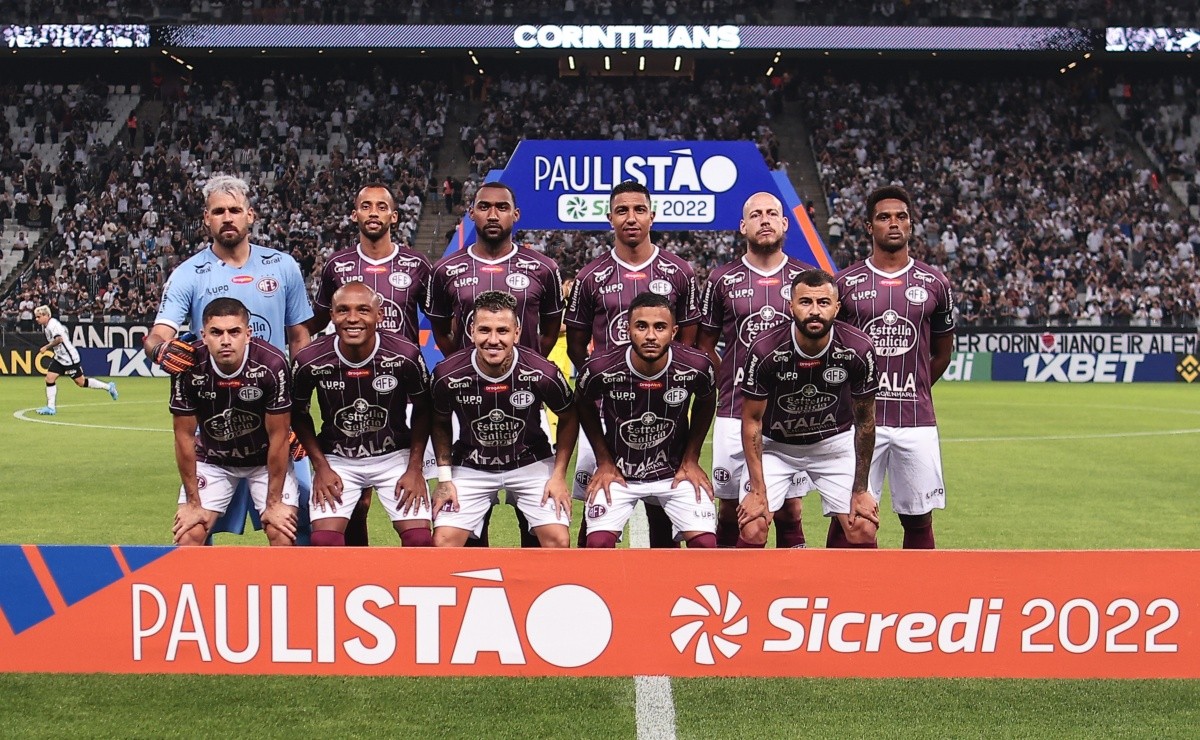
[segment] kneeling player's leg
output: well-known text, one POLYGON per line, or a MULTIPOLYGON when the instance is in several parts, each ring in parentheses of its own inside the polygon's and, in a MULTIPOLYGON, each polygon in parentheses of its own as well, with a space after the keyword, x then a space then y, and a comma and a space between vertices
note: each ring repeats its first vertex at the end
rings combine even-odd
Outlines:
POLYGON ((470 537, 479 538, 487 516, 490 512, 498 492, 494 473, 458 466, 453 467, 453 482, 457 492, 458 511, 443 508, 433 513, 433 542, 435 547, 461 547, 467 545, 470 537))
POLYGON ((585 505, 585 516, 588 522, 586 544, 586 548, 615 548, 625 527, 633 513, 637 502, 642 497, 640 492, 632 486, 623 486, 612 484, 609 489, 607 498, 604 491, 598 492, 592 502, 585 505))
POLYGON ((925 514, 917 515, 898 514, 899 520, 904 530, 902 549, 936 549, 933 525, 933 511, 925 514))
POLYGON ((178 505, 173 530, 175 544, 183 546, 197 546, 204 545, 209 533, 217 519, 227 508, 240 477, 228 469, 202 462, 196 462, 196 468, 200 510, 196 511, 193 506, 187 503, 186 490, 181 485, 178 498, 178 505))
POLYGON ((862 516, 856 516, 854 522, 850 523, 851 495, 854 482, 855 464, 852 432, 848 431, 812 444, 808 462, 808 473, 821 496, 823 514, 831 519, 826 544, 827 548, 876 548, 877 525, 862 516))
MULTIPOLYGON (((269 472, 266 465, 245 469, 245 477, 251 499, 261 519, 267 508, 267 493, 269 486, 269 472)), ((280 503, 291 513, 293 523, 298 521, 299 485, 290 465, 284 477, 280 503)), ((267 521, 263 521, 263 529, 271 546, 291 546, 295 544, 293 537, 286 532, 267 521)))
POLYGON ((741 480, 744 470, 744 452, 741 441, 741 419, 719 417, 714 420, 713 433, 713 460, 712 483, 715 496, 718 500, 716 532, 718 547, 731 548, 736 546, 739 533, 737 510, 741 480))
POLYGON ((312 533, 310 542, 312 546, 346 546, 345 532, 351 516, 367 484, 361 473, 364 463, 358 460, 328 455, 327 459, 332 469, 340 478, 342 482, 341 502, 330 505, 311 505, 309 509, 312 533))
POLYGON ((802 507, 804 498, 813 488, 806 472, 799 477, 793 476, 793 482, 785 498, 784 504, 775 515, 774 520, 776 531, 776 547, 781 549, 796 548, 804 548, 806 544, 802 523, 802 507))
POLYGON ((368 482, 372 484, 404 547, 429 547, 433 545, 427 483, 423 475, 412 480, 405 478, 408 471, 409 450, 404 449, 376 458, 377 462, 372 465, 369 472, 368 482), (416 496, 409 500, 407 510, 401 506, 401 501, 406 492, 402 489, 402 482, 417 486, 416 496))
POLYGON ((674 480, 656 482, 646 485, 654 490, 658 504, 666 515, 672 526, 675 539, 687 543, 688 548, 715 548, 717 544, 715 535, 716 519, 712 501, 703 491, 699 491, 689 483, 682 483, 673 487, 674 480))
POLYGON ((362 491, 358 504, 352 513, 345 532, 346 546, 369 547, 368 521, 372 490, 368 488, 362 491))
MULTIPOLYGON (((741 525, 737 544, 737 548, 765 548, 768 532, 775 515, 783 506, 787 495, 793 484, 794 477, 804 473, 797 473, 797 462, 789 451, 790 446, 764 440, 765 445, 762 460, 764 478, 766 485, 767 511, 765 516, 757 518, 741 525)), ((744 500, 748 492, 749 484, 748 474, 744 473, 739 493, 739 501, 744 500)))
POLYGON ((569 506, 564 512, 560 505, 546 495, 546 488, 553 471, 554 459, 550 458, 504 473, 504 484, 508 501, 513 504, 519 515, 518 519, 525 522, 529 530, 528 534, 537 539, 538 546, 546 548, 567 548, 570 544, 569 528, 571 512, 569 506))

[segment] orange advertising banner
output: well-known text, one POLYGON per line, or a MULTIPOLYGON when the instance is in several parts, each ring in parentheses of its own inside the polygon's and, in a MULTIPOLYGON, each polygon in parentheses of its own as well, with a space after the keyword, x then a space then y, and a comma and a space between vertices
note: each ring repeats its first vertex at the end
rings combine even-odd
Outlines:
POLYGON ((1200 678, 1200 551, 605 551, 370 549, 318 549, 0 546, 0 672, 582 676, 670 675, 674 676, 1200 678))

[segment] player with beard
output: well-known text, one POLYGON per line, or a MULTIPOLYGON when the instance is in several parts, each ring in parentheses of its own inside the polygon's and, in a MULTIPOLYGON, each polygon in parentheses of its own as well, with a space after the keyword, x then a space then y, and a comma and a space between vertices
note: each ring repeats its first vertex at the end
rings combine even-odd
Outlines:
POLYGON ((299 492, 295 476, 289 471, 288 438, 291 387, 286 356, 277 348, 252 335, 249 310, 237 299, 219 298, 210 302, 202 312, 202 341, 194 349, 195 365, 171 378, 170 410, 173 417, 176 460, 182 482, 173 529, 174 543, 181 545, 203 545, 219 515, 226 511, 239 485, 247 485, 271 546, 287 546, 295 543, 299 492))
POLYGON ((875 394, 877 386, 874 351, 870 338, 849 324, 835 320, 839 307, 833 276, 821 270, 809 270, 793 279, 790 309, 793 320, 762 333, 750 348, 742 384, 742 437, 745 448, 745 474, 741 501, 738 509, 740 532, 738 547, 763 548, 772 518, 791 488, 808 484, 808 476, 820 493, 825 515, 831 519, 826 547, 876 548, 877 502, 868 489, 868 477, 875 436, 875 394))
POLYGON ((546 358, 515 343, 521 331, 515 298, 507 292, 485 291, 474 302, 471 332, 474 347, 459 351, 437 364, 432 385, 434 413, 432 435, 439 468, 439 484, 434 493, 435 543, 439 546, 463 546, 473 532, 478 535, 501 488, 523 513, 541 547, 568 548, 571 502, 566 478, 579 430, 571 388, 558 368, 546 358), (559 416, 553 452, 542 425, 544 405, 559 416), (457 441, 451 418, 458 419, 457 441))
POLYGON ((417 345, 396 333, 377 331, 381 302, 379 296, 361 282, 351 282, 335 290, 331 303, 335 335, 321 337, 296 355, 293 368, 293 427, 310 455, 314 469, 311 515, 313 546, 344 546, 346 527, 363 491, 375 488, 404 546, 431 546, 429 492, 421 469, 429 426, 429 385, 424 359, 417 345), (318 436, 309 407, 315 390, 323 426, 318 436), (405 419, 409 404, 413 410, 411 431, 405 419))
MULTIPOLYGON (((177 335, 186 323, 193 331, 203 326, 202 313, 209 302, 220 297, 236 298, 250 311, 250 325, 256 337, 293 356, 311 341, 306 322, 313 316, 304 279, 294 258, 282 252, 250 243, 250 231, 257 217, 250 200, 250 188, 243 179, 216 173, 204 184, 205 207, 203 221, 214 241, 180 264, 172 273, 163 288, 155 323, 144 341, 145 354, 172 376, 193 367, 195 344, 177 335)), ((250 505, 248 488, 240 485, 225 514, 217 520, 211 531, 242 533, 250 505)), ((311 481, 307 464, 292 465, 300 487, 300 522, 297 544, 307 543, 307 504, 311 481)))
MULTIPOLYGON (((677 342, 687 347, 694 346, 700 316, 693 268, 689 263, 672 253, 660 250, 650 239, 655 215, 647 187, 633 180, 615 185, 610 196, 609 220, 614 232, 614 245, 610 251, 589 263, 577 275, 564 321, 567 327, 567 352, 576 368, 582 368, 591 352, 601 354, 629 343, 629 307, 636 296, 646 291, 664 296, 673 310, 678 331, 677 342)), ((669 517, 653 502, 646 502, 651 548, 676 548, 669 517)), ((596 467, 595 456, 586 439, 580 439, 573 496, 580 501, 586 498, 591 475, 596 467)), ((580 547, 586 542, 586 518, 579 533, 580 547)))
MULTIPOLYGON (((520 216, 515 194, 509 186, 499 182, 488 182, 478 188, 469 212, 477 233, 476 242, 461 251, 445 256, 434 267, 425 308, 439 349, 445 357, 472 345, 470 327, 475 298, 486 291, 498 291, 511 293, 517 301, 517 320, 522 329, 516 345, 547 357, 557 341, 563 313, 562 283, 558 265, 540 252, 518 248, 511 236, 520 216)), ((537 547, 538 543, 518 506, 516 512, 522 537, 522 547, 537 547)), ((468 546, 487 546, 490 510, 479 537, 471 540, 468 546)))
POLYGON ((878 424, 869 485, 878 499, 886 477, 889 484, 892 506, 904 528, 903 545, 904 549, 934 549, 933 510, 946 507, 939 438, 931 389, 949 365, 954 345, 954 303, 950 283, 940 271, 910 256, 913 209, 912 198, 902 187, 888 186, 872 191, 867 200, 868 230, 872 240, 872 253, 840 274, 837 281, 842 305, 840 318, 863 330, 874 342, 880 368, 880 388, 876 396, 878 424))
POLYGON ((704 353, 671 340, 676 336, 675 309, 664 295, 646 292, 634 297, 629 306, 629 344, 592 356, 582 368, 578 385, 580 422, 593 447, 598 465, 589 483, 586 511, 588 521, 587 548, 614 548, 638 501, 654 498, 671 521, 674 540, 687 542, 690 549, 716 547, 712 486, 698 461, 716 406, 716 379, 712 363, 704 353))
MULTIPOLYGON (((384 183, 372 182, 363 186, 356 195, 353 218, 359 229, 358 245, 333 253, 325 263, 314 303, 314 317, 307 322, 310 332, 315 336, 328 326, 333 293, 348 282, 361 282, 378 294, 382 302, 379 330, 397 333, 420 346, 418 309, 426 300, 432 264, 424 254, 393 242, 391 231, 398 219, 394 196, 384 183)), ((368 546, 367 516, 371 498, 370 494, 362 496, 346 530, 346 545, 351 546, 368 546)), ((430 448, 426 455, 424 472, 428 479, 437 474, 430 448)))
MULTIPOLYGON (((744 256, 713 271, 706 282, 701 301, 701 322, 697 347, 709 355, 717 369, 719 396, 713 439, 713 485, 718 502, 717 540, 720 547, 735 547, 738 535, 737 502, 745 464, 741 433, 742 398, 736 391, 749 347, 761 332, 790 321, 791 282, 797 275, 815 267, 783 253, 783 246, 789 222, 781 202, 768 192, 753 194, 745 203, 739 230, 746 240, 747 249, 744 256), (719 339, 724 345, 724 356, 719 356, 716 350, 719 339)), ((801 520, 801 505, 808 488, 796 486, 774 517, 777 548, 803 547, 805 543, 801 520)))

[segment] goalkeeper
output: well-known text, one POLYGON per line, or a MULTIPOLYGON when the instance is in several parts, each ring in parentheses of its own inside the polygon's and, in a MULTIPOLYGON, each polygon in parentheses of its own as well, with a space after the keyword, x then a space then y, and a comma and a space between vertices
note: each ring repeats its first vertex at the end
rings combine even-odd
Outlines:
MULTIPOLYGON (((240 300, 250 312, 251 334, 292 355, 310 343, 310 335, 303 323, 313 316, 300 268, 291 255, 250 243, 250 233, 256 218, 247 183, 239 178, 215 173, 204 186, 205 207, 203 221, 214 241, 175 268, 164 286, 154 326, 144 342, 145 354, 172 376, 184 372, 194 365, 193 344, 177 334, 185 324, 195 329, 202 327, 202 313, 206 305, 216 298, 226 297, 240 300)), ((242 533, 249 504, 248 491, 241 485, 225 515, 216 524, 213 530, 242 533)), ((311 476, 307 463, 293 466, 300 485, 301 520, 306 522, 311 476)), ((299 533, 296 544, 305 544, 304 533, 299 533)))

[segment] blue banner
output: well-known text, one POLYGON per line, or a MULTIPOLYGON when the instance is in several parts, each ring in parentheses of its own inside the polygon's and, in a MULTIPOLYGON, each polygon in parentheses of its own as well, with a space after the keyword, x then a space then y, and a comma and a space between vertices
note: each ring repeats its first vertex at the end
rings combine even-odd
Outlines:
POLYGON ((992 355, 992 379, 998 381, 1051 382, 1083 383, 1172 382, 1177 380, 1177 355, 1164 353, 1145 354, 1135 353, 1098 353, 1094 354, 1042 353, 1027 354, 999 352, 992 355))

